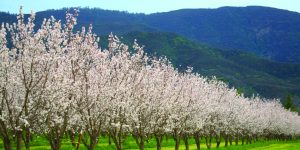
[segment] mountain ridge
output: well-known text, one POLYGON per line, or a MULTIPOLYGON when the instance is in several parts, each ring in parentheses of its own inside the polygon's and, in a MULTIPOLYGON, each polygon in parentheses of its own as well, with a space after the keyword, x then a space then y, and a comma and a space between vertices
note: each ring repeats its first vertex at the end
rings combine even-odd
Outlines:
POLYGON ((170 32, 175 32, 188 38, 203 42, 213 47, 239 49, 254 52, 259 55, 277 61, 299 63, 300 47, 300 14, 295 12, 280 10, 274 8, 258 7, 224 7, 217 9, 199 9, 193 10, 187 9, 150 15, 148 24, 170 32))

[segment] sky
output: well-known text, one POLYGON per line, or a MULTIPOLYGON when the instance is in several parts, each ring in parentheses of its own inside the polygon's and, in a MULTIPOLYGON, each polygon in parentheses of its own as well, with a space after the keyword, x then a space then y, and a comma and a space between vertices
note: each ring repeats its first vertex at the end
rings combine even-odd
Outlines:
POLYGON ((224 6, 265 6, 278 8, 293 11, 300 12, 300 0, 0 0, 0 11, 14 13, 18 13, 20 4, 21 6, 22 4, 24 13, 28 13, 32 10, 35 12, 41 11, 49 9, 57 9, 65 7, 82 7, 99 8, 113 10, 127 11, 133 13, 146 13, 146 14, 158 12, 163 12, 180 9, 187 8, 216 8, 224 6))

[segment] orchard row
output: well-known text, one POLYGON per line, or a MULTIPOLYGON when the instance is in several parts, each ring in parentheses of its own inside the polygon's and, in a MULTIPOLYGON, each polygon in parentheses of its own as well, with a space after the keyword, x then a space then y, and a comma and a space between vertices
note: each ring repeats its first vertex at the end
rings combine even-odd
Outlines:
POLYGON ((66 133, 73 135, 79 135, 80 141, 90 150, 94 149, 98 141, 99 136, 104 133, 112 139, 118 150, 122 150, 122 144, 128 135, 133 136, 140 149, 144 149, 144 142, 150 138, 156 138, 157 149, 161 149, 162 138, 166 135, 171 135, 175 141, 175 149, 179 148, 179 141, 183 140, 188 150, 188 139, 193 137, 199 150, 201 137, 205 138, 207 147, 210 148, 212 138, 216 138, 218 147, 221 139, 225 139, 226 144, 233 139, 237 141, 246 139, 250 142, 258 138, 281 139, 289 139, 300 135, 300 118, 297 114, 283 108, 278 100, 272 100, 259 97, 248 98, 238 93, 236 89, 230 88, 224 83, 214 78, 209 79, 192 72, 191 66, 184 72, 178 72, 165 57, 151 57, 144 53, 143 48, 134 42, 132 49, 121 43, 116 36, 109 35, 108 49, 102 49, 98 46, 99 40, 92 31, 92 26, 74 33, 73 29, 76 22, 77 11, 73 14, 67 13, 65 25, 53 18, 45 19, 41 26, 35 31, 34 14, 30 15, 26 24, 21 10, 16 23, 11 25, 7 24, 1 26, 0 37, 0 134, 6 150, 12 150, 12 143, 16 141, 16 149, 22 149, 22 142, 29 150, 32 135, 45 135, 49 141, 51 148, 56 150, 60 149, 62 139, 66 133))

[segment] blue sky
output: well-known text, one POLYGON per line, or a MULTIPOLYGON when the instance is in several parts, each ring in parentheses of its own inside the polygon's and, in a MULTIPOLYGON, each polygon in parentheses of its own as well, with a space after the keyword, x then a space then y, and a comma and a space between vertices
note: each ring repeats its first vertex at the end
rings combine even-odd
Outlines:
POLYGON ((179 9, 186 8, 217 8, 223 6, 254 6, 252 5, 266 6, 284 9, 294 11, 300 12, 300 0, 0 0, 0 11, 15 13, 17 13, 20 5, 24 6, 24 12, 28 13, 32 10, 35 12, 50 9, 58 9, 64 7, 85 7, 87 6, 92 8, 94 7, 113 10, 118 10, 131 12, 138 13, 147 13, 162 12, 179 9))

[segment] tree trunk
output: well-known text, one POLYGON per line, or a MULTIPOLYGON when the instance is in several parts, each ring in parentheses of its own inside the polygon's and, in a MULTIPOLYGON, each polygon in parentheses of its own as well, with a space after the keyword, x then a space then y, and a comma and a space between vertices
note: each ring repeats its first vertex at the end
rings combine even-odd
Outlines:
POLYGON ((117 150, 122 150, 122 142, 118 140, 117 141, 119 142, 115 142, 115 144, 117 148, 117 150))
POLYGON ((157 150, 161 150, 161 145, 163 138, 163 136, 155 134, 156 144, 156 146, 157 150))
POLYGON ((114 142, 117 149, 118 150, 122 150, 122 139, 120 131, 119 133, 112 131, 110 132, 111 136, 111 137, 113 141, 114 142))
POLYGON ((194 138, 197 148, 197 150, 200 150, 200 135, 197 131, 195 134, 194 132, 194 138))
POLYGON ((239 133, 238 132, 234 135, 236 135, 235 138, 235 144, 238 145, 239 141, 239 133))
POLYGON ((11 142, 9 138, 4 138, 6 137, 3 138, 4 146, 5 150, 12 150, 12 147, 11 142))
POLYGON ((167 135, 165 136, 166 140, 165 138, 166 142, 168 142, 169 138, 168 136, 170 135, 167 135))
POLYGON ((22 150, 22 131, 17 131, 16 134, 16 149, 18 150, 22 150))
POLYGON ((76 145, 76 150, 80 149, 79 148, 82 137, 82 134, 84 133, 80 133, 79 136, 78 141, 76 145))
POLYGON ((180 140, 179 134, 176 128, 173 132, 173 138, 175 142, 175 150, 179 150, 180 140))
POLYGON ((53 150, 59 150, 61 145, 61 140, 58 138, 52 138, 51 140, 50 138, 50 142, 51 148, 53 150))
POLYGON ((184 134, 183 137, 184 142, 186 150, 189 150, 189 140, 188 142, 189 138, 187 134, 184 134))
POLYGON ((88 149, 89 150, 94 150, 95 147, 98 142, 97 138, 98 140, 98 136, 97 135, 93 135, 91 136, 90 137, 90 143, 88 149))
POLYGON ((210 133, 210 134, 205 136, 207 149, 210 149, 211 147, 212 137, 212 133, 210 133))
POLYGON ((90 131, 93 133, 89 133, 89 131, 87 132, 89 135, 89 144, 88 141, 86 139, 82 139, 82 141, 85 146, 88 150, 94 150, 94 149, 98 142, 99 135, 100 135, 98 131, 90 131))
POLYGON ((225 147, 229 146, 228 145, 229 136, 226 132, 224 137, 225 143, 225 147))
POLYGON ((216 145, 217 143, 216 147, 219 148, 221 141, 222 132, 220 132, 220 137, 217 132, 215 135, 217 136, 215 136, 216 140, 216 145))
POLYGON ((141 136, 138 135, 138 133, 134 133, 133 136, 135 140, 137 145, 138 145, 140 150, 144 150, 144 138, 141 134, 141 136))
POLYGON ((111 145, 111 137, 108 133, 108 144, 111 145))
POLYGON ((179 150, 180 140, 178 139, 174 139, 175 141, 175 150, 179 150))
POLYGON ((242 137, 242 145, 244 145, 245 139, 243 134, 242 137))
POLYGON ((252 144, 252 135, 248 135, 249 140, 249 144, 252 144))
POLYGON ((23 140, 24 140, 24 145, 25 143, 26 150, 30 150, 30 144, 31 136, 29 128, 26 128, 25 131, 25 136, 23 140))
POLYGON ((119 141, 116 137, 112 137, 113 140, 117 149, 118 150, 122 150, 122 145, 121 141, 119 141))
POLYGON ((142 137, 141 136, 140 141, 139 148, 140 150, 144 150, 144 138, 142 137))
POLYGON ((63 137, 65 129, 65 127, 61 127, 63 128, 57 126, 55 127, 54 127, 51 129, 50 130, 47 134, 47 137, 49 142, 52 149, 53 150, 59 150, 61 146, 61 141, 63 137))
POLYGON ((229 134, 229 140, 228 138, 230 145, 231 147, 232 145, 233 135, 231 134, 229 134))
POLYGON ((75 134, 70 130, 68 131, 70 140, 73 147, 76 147, 75 138, 75 134))
POLYGON ((122 144, 120 142, 117 146, 117 150, 122 150, 122 144))
POLYGON ((219 148, 221 141, 219 139, 216 143, 216 147, 219 148))

